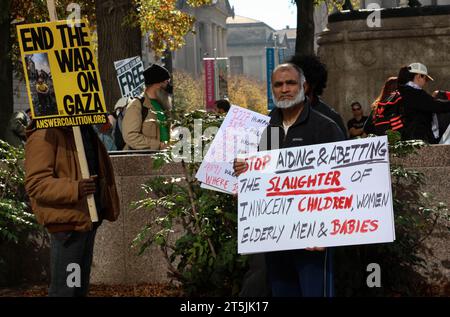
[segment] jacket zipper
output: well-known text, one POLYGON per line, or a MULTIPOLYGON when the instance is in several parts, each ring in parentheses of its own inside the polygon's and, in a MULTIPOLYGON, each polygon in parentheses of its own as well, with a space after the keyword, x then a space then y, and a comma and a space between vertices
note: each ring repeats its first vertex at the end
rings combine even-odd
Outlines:
POLYGON ((288 134, 284 131, 284 127, 280 125, 275 125, 275 127, 278 127, 281 131, 283 134, 282 143, 279 148, 279 149, 284 148, 285 143, 287 135, 288 134))

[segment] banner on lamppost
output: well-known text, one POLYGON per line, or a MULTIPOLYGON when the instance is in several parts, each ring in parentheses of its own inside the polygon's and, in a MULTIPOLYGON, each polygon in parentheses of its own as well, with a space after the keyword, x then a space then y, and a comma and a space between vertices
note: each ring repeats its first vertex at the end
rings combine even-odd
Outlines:
POLYGON ((266 47, 266 68, 267 74, 266 72, 267 78, 267 93, 268 111, 272 110, 275 106, 273 101, 272 90, 272 84, 271 79, 272 73, 276 66, 280 64, 285 62, 285 48, 279 47, 266 47))
POLYGON ((205 82, 206 111, 215 111, 215 102, 218 100, 228 98, 228 58, 204 58, 205 82))
POLYGON ((271 80, 271 76, 273 71, 275 67, 275 48, 266 48, 266 60, 267 80, 267 91, 268 109, 271 110, 275 107, 273 102, 271 84, 272 86, 271 80))
POLYGON ((204 59, 205 81, 205 89, 206 107, 206 111, 210 111, 214 110, 215 102, 215 62, 213 58, 206 58, 204 59))

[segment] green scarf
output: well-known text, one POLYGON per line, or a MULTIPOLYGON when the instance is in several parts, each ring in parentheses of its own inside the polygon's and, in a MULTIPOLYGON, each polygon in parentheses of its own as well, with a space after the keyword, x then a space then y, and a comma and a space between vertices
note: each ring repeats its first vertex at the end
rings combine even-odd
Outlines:
POLYGON ((163 110, 161 105, 155 100, 151 98, 151 104, 153 107, 156 114, 159 125, 160 131, 160 141, 162 142, 166 142, 170 141, 170 136, 168 126, 167 118, 163 110))

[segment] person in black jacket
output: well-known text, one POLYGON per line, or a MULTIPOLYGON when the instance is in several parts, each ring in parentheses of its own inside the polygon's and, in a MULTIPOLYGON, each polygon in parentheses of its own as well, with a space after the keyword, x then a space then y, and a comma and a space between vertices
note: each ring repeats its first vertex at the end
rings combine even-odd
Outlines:
MULTIPOLYGON (((270 121, 269 125, 262 134, 259 146, 260 151, 270 150, 340 141, 346 140, 339 127, 333 120, 314 110, 305 96, 304 92, 306 84, 302 70, 293 64, 288 63, 277 66, 272 75, 272 88, 274 100, 276 107, 270 114, 270 121)), ((244 287, 251 288, 245 283, 251 280, 253 292, 241 292, 241 296, 268 295, 264 291, 267 271, 271 294, 276 297, 281 296, 287 296, 291 297, 298 296, 311 297, 332 296, 333 290, 333 280, 331 266, 332 258, 329 249, 312 247, 307 249, 272 252, 265 253, 264 257, 259 254, 250 257, 250 270, 244 278, 244 287)), ((246 162, 235 159, 234 164, 235 175, 240 175, 245 168, 246 162)))
MULTIPOLYGON (((446 113, 443 113, 433 114, 433 128, 435 128, 434 132, 436 137, 437 143, 441 143, 440 142, 445 132, 450 125, 450 112, 446 113)), ((432 96, 437 99, 444 100, 450 100, 450 91, 438 90, 433 92, 432 96)))
POLYGON ((338 125, 345 137, 347 137, 347 130, 341 115, 333 108, 325 103, 320 97, 326 87, 327 81, 327 72, 326 65, 322 63, 316 55, 302 55, 296 54, 291 58, 289 62, 298 66, 303 71, 306 81, 305 93, 309 100, 313 109, 328 117, 338 125))
POLYGON ((399 72, 398 79, 399 91, 402 97, 404 113, 404 130, 402 133, 402 140, 420 139, 430 143, 437 143, 432 131, 432 113, 439 113, 450 112, 450 101, 438 100, 433 97, 423 90, 428 81, 433 80, 428 74, 426 66, 420 63, 413 63, 408 66, 402 67, 399 72))
POLYGON ((350 138, 353 139, 363 137, 365 137, 365 133, 363 128, 365 123, 368 118, 367 116, 364 116, 364 113, 361 104, 357 101, 353 102, 352 102, 350 106, 352 111, 353 116, 354 117, 347 122, 347 126, 349 131, 350 138))

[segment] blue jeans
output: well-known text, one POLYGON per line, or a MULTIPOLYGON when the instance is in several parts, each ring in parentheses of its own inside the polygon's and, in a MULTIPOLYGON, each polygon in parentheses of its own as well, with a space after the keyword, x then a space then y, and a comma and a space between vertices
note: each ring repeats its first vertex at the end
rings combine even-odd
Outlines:
POLYGON ((333 291, 332 258, 332 249, 329 248, 324 251, 316 251, 294 250, 266 253, 266 259, 268 275, 272 291, 272 296, 277 297, 326 297, 333 296, 333 291))

